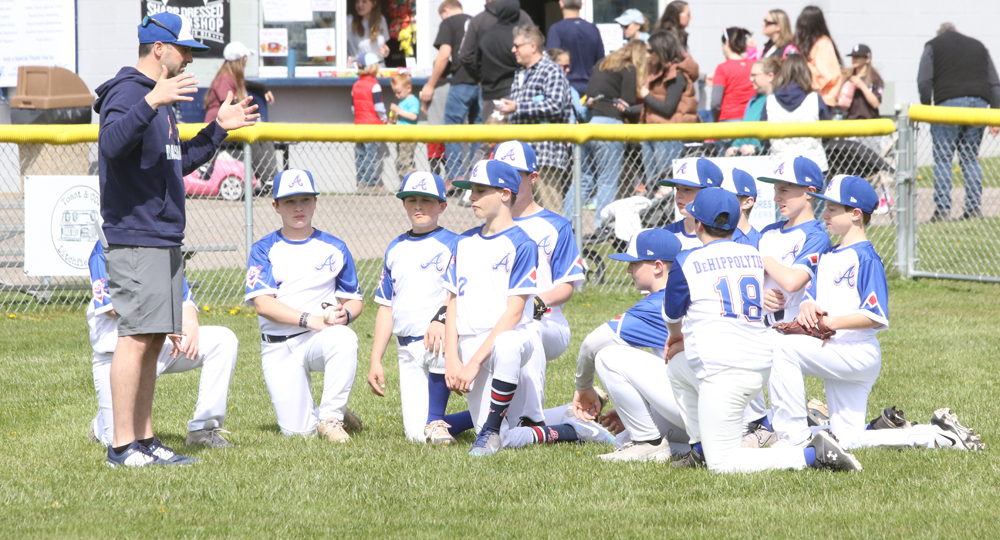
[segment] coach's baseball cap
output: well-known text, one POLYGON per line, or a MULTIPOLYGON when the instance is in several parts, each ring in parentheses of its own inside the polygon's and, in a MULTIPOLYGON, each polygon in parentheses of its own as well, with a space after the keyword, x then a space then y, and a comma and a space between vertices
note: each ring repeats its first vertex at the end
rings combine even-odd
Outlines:
POLYGON ((822 172, 817 164, 809 158, 800 156, 790 160, 781 160, 769 175, 758 177, 757 179, 763 182, 772 183, 779 181, 801 186, 814 187, 817 191, 822 190, 824 178, 822 172))
POLYGON ((439 176, 430 172, 418 171, 409 174, 404 178, 396 197, 400 199, 404 199, 408 196, 425 196, 446 202, 446 190, 444 180, 439 176))
POLYGON ((506 163, 518 170, 530 173, 537 171, 537 163, 536 154, 528 144, 515 140, 499 143, 494 150, 492 159, 506 163))
POLYGON ((681 243, 675 234, 661 228, 651 228, 642 230, 632 236, 624 253, 611 254, 610 257, 615 260, 628 262, 647 261, 657 260, 671 262, 675 260, 677 254, 681 249, 681 243))
POLYGON ((625 12, 614 20, 621 26, 627 26, 634 23, 642 25, 646 23, 645 17, 643 16, 642 12, 634 8, 625 10, 625 12))
POLYGON ((812 194, 815 197, 861 210, 866 213, 872 213, 879 206, 879 196, 867 180, 857 176, 837 175, 830 182, 822 194, 812 194))
POLYGON ((320 194, 316 189, 312 174, 308 171, 299 169, 289 169, 278 173, 273 182, 273 196, 275 200, 285 197, 298 194, 320 194))
POLYGON ((517 194, 521 180, 519 173, 510 165, 501 161, 493 160, 481 160, 474 167, 471 174, 467 180, 456 180, 452 182, 453 186, 465 189, 470 189, 472 184, 478 184, 505 189, 509 189, 512 193, 517 194))
POLYGON ((368 52, 361 56, 356 60, 358 67, 366 67, 372 65, 378 64, 381 62, 381 58, 375 53, 368 52))
POLYGON ((195 40, 192 35, 192 23, 189 18, 169 12, 162 12, 151 16, 144 17, 138 28, 139 43, 143 44, 159 42, 164 43, 171 43, 188 47, 196 51, 206 51, 210 48, 195 40))
POLYGON ((740 210, 740 204, 735 194, 720 188, 707 188, 699 191, 693 202, 687 205, 686 210, 698 221, 706 225, 729 231, 735 230, 741 217, 740 210), (726 223, 721 225, 716 224, 716 217, 726 212, 728 216, 726 223))
POLYGON ((748 196, 756 199, 757 195, 757 191, 756 182, 752 175, 740 169, 734 168, 730 177, 725 178, 721 187, 726 190, 739 196, 748 196))
POLYGON ((240 42, 234 41, 226 45, 223 52, 223 58, 227 61, 236 61, 248 56, 255 55, 253 51, 240 42))
POLYGON ((872 54, 870 49, 867 45, 863 44, 857 44, 851 52, 845 56, 854 57, 871 58, 872 54))
POLYGON ((662 186, 671 186, 680 185, 698 188, 717 187, 721 187, 724 176, 722 170, 713 162, 705 158, 698 158, 693 167, 690 161, 685 161, 678 165, 674 171, 673 178, 661 180, 657 183, 662 186))

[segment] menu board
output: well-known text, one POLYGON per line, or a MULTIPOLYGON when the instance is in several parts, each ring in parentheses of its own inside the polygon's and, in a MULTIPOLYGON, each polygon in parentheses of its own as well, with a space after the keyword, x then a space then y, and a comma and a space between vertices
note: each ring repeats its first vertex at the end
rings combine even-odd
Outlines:
POLYGON ((18 66, 57 66, 76 72, 76 9, 74 0, 0 0, 0 87, 14 87, 17 83, 18 66))

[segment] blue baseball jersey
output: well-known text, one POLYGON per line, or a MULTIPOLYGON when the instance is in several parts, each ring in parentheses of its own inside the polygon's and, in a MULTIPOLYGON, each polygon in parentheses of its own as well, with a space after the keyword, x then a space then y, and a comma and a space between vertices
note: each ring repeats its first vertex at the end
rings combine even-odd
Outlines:
POLYGON ((664 229, 673 233, 674 233, 681 243, 681 250, 687 250, 702 247, 702 243, 695 234, 686 234, 684 226, 684 221, 683 219, 664 227, 664 229))
MULTIPOLYGON (((785 267, 807 271, 810 277, 814 277, 819 260, 823 253, 830 249, 830 239, 819 221, 812 220, 797 226, 785 229, 781 227, 788 222, 784 220, 767 226, 762 230, 758 246, 761 257, 770 256, 785 267)), ((774 320, 774 315, 770 313, 766 315, 770 323, 789 322, 797 317, 799 306, 804 295, 805 287, 795 292, 790 292, 783 289, 769 276, 764 275, 763 290, 777 289, 781 291, 785 298, 784 318, 774 320)))
POLYGON ((699 379, 729 368, 760 370, 770 368, 772 360, 772 345, 762 319, 761 286, 764 276, 762 258, 755 248, 726 240, 716 240, 700 248, 680 252, 671 267, 663 299, 663 318, 670 323, 681 322, 687 359, 699 379))
POLYGON ((751 227, 750 230, 745 233, 738 228, 734 230, 732 240, 737 243, 751 246, 755 248, 759 248, 759 244, 761 237, 761 232, 757 231, 755 228, 751 227))
MULTIPOLYGON (((545 292, 562 283, 571 283, 576 287, 582 285, 585 277, 581 258, 570 222, 558 214, 544 208, 541 212, 522 218, 515 218, 515 222, 538 245, 537 292, 545 292)), ((549 309, 554 312, 560 312, 563 306, 557 306, 549 309)))
POLYGON ((607 325, 623 340, 631 347, 647 347, 652 349, 652 353, 660 357, 664 356, 664 346, 669 335, 661 313, 664 295, 665 291, 661 290, 648 295, 623 314, 608 322, 607 325))
POLYGON ((393 319, 393 333, 399 336, 424 336, 432 318, 447 299, 447 292, 444 286, 449 264, 455 253, 458 235, 444 228, 440 228, 425 235, 413 236, 409 233, 404 233, 392 241, 386 251, 382 273, 375 295, 375 303, 391 307, 393 319))
POLYGON ((875 338, 878 331, 888 328, 888 297, 887 282, 883 263, 870 242, 866 241, 846 247, 836 247, 822 256, 815 276, 807 288, 803 302, 814 302, 833 317, 861 313, 879 324, 876 328, 857 330, 839 330, 832 339, 840 342, 863 341, 875 338))
MULTIPOLYGON (((270 233, 252 246, 246 275, 245 302, 252 307, 254 298, 264 295, 271 295, 290 307, 315 315, 323 315, 322 302, 337 303, 337 300, 362 299, 352 255, 343 241, 329 234, 316 229, 310 237, 301 241, 288 240, 280 234, 280 230, 270 233)), ((276 323, 258 316, 261 333, 272 335, 291 335, 303 332, 299 326, 276 323)))
POLYGON ((533 306, 532 297, 537 293, 537 270, 538 248, 534 241, 518 226, 514 226, 493 236, 483 236, 480 226, 467 231, 458 238, 455 254, 449 265, 445 288, 457 296, 457 331, 460 336, 477 335, 490 332, 506 309, 509 296, 529 295, 519 324, 524 325, 532 320, 533 306))
MULTIPOLYGON (((90 330, 90 342, 95 353, 113 353, 116 347, 118 336, 117 332, 118 320, 109 314, 113 307, 109 289, 105 255, 101 245, 98 241, 94 247, 89 258, 89 269, 92 286, 92 297, 88 305, 86 316, 90 330)), ((186 278, 182 278, 182 298, 183 304, 195 307, 194 298, 186 278)))

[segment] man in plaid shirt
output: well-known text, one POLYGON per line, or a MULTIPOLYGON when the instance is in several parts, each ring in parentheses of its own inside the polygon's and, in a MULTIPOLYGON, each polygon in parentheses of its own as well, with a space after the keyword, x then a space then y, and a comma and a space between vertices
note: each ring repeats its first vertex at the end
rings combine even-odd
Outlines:
MULTIPOLYGON (((523 24, 514 28, 513 52, 517 61, 522 67, 516 72, 509 99, 503 99, 497 110, 507 115, 510 124, 534 124, 569 123, 572 109, 570 86, 563 70, 543 53, 544 37, 538 27, 533 24, 523 24)), ((561 212, 563 201, 565 170, 568 165, 568 145, 558 142, 537 142, 529 144, 537 155, 539 176, 534 186, 535 199, 538 203, 555 212, 561 212)))

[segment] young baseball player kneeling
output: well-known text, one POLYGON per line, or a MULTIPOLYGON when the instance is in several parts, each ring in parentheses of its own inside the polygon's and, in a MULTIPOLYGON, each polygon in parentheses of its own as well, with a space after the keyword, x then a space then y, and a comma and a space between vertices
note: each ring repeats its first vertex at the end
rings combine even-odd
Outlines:
POLYGON ((721 187, 724 180, 723 172, 716 164, 705 158, 699 158, 692 167, 689 162, 682 163, 674 173, 673 178, 660 180, 658 185, 673 187, 675 191, 675 204, 683 219, 663 228, 675 234, 681 242, 681 250, 686 250, 701 247, 702 245, 696 234, 696 222, 687 210, 686 206, 693 201, 699 190, 709 187, 721 187))
POLYGON ((275 177, 273 207, 282 220, 282 228, 267 235, 253 245, 248 262, 245 301, 257 309, 260 330, 263 373, 281 432, 286 435, 312 435, 316 432, 334 442, 347 442, 350 438, 346 429, 360 429, 360 422, 346 410, 356 371, 358 343, 356 334, 346 326, 362 313, 362 301, 353 259, 344 241, 311 226, 318 195, 311 172, 292 169, 281 172, 275 177), (315 407, 310 386, 312 372, 324 372, 324 386, 320 406, 315 407))
POLYGON ((733 233, 732 240, 737 243, 748 245, 758 248, 761 235, 749 222, 749 216, 756 202, 757 192, 756 182, 752 175, 740 169, 734 168, 730 177, 724 179, 721 187, 735 194, 740 203, 741 213, 739 224, 733 233))
POLYGON ((456 440, 448 430, 453 428, 462 431, 472 426, 467 413, 450 422, 444 418, 450 392, 445 380, 444 345, 445 330, 444 315, 447 292, 444 287, 448 266, 454 255, 458 235, 438 225, 439 216, 447 207, 445 183, 439 176, 428 172, 414 172, 405 177, 396 196, 401 199, 412 228, 392 241, 386 251, 382 273, 374 301, 380 305, 376 319, 368 382, 374 394, 384 397, 386 388, 382 359, 390 337, 396 335, 399 366, 399 387, 405 435, 412 441, 450 444, 456 440))
POLYGON ((856 459, 839 446, 835 438, 826 431, 819 432, 805 448, 797 447, 754 449, 741 447, 744 412, 748 404, 766 385, 772 362, 771 340, 763 323, 760 296, 763 266, 759 252, 752 247, 731 242, 731 236, 739 221, 740 205, 735 195, 722 189, 708 188, 700 191, 686 209, 697 222, 696 233, 705 247, 679 253, 670 270, 664 295, 663 314, 668 326, 668 374, 692 447, 691 453, 671 466, 684 467, 705 463, 710 470, 718 472, 746 472, 773 469, 800 469, 810 466, 840 470, 856 470, 862 468, 856 459), (685 350, 671 355, 671 348, 683 340, 685 350))
MULTIPOLYGON (((182 283, 183 297, 183 334, 169 336, 160 350, 157 360, 156 376, 183 372, 201 368, 198 397, 193 419, 188 422, 187 446, 199 445, 214 448, 233 447, 221 434, 227 432, 221 429, 226 417, 228 392, 237 356, 238 342, 234 333, 226 327, 198 326, 198 312, 188 283, 185 278, 182 283)), ((94 383, 100 409, 89 426, 89 439, 110 446, 113 440, 113 415, 111 391, 111 361, 118 341, 117 324, 118 316, 114 309, 108 285, 105 257, 101 244, 97 242, 89 260, 89 265, 93 296, 87 310, 87 319, 90 329, 90 341, 94 352, 92 364, 94 383)), ((154 456, 170 463, 195 461, 196 458, 182 458, 164 447, 155 437, 145 445, 154 456)))
POLYGON ((774 341, 775 353, 770 383, 770 392, 775 428, 779 438, 794 445, 810 439, 803 375, 823 377, 829 412, 829 427, 847 448, 878 445, 935 447, 942 446, 971 450, 983 448, 977 434, 958 423, 957 418, 946 409, 936 411, 930 425, 919 425, 906 429, 868 429, 865 419, 868 397, 880 371, 882 355, 876 333, 888 327, 888 290, 883 263, 866 236, 866 228, 880 199, 867 181, 857 176, 838 176, 832 180, 823 194, 813 195, 827 201, 823 215, 830 232, 841 237, 842 243, 821 256, 817 270, 806 291, 794 325, 774 327, 780 332, 825 331, 822 339, 807 335, 778 335, 774 341))

